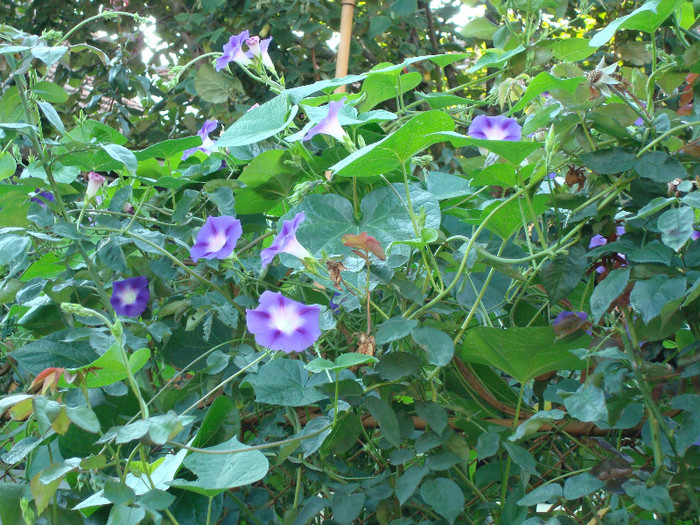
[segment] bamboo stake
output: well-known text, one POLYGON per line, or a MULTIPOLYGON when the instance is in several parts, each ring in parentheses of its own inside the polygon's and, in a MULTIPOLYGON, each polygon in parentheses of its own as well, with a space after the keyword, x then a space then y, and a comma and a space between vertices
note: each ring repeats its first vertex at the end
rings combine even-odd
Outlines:
MULTIPOLYGON (((338 48, 336 65, 335 78, 340 78, 346 76, 348 72, 349 59, 354 9, 356 0, 341 0, 341 12, 340 35, 340 40, 338 48)), ((347 86, 343 85, 336 88, 335 93, 340 93, 345 92, 347 86)))

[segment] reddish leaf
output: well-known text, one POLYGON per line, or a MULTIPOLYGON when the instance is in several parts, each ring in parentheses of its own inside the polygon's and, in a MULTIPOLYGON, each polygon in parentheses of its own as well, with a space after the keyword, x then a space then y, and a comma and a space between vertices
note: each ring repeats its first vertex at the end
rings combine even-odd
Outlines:
POLYGON ((367 232, 363 232, 358 235, 347 234, 342 237, 343 244, 349 247, 368 252, 373 254, 383 261, 386 260, 386 255, 379 241, 374 237, 367 234, 367 232))

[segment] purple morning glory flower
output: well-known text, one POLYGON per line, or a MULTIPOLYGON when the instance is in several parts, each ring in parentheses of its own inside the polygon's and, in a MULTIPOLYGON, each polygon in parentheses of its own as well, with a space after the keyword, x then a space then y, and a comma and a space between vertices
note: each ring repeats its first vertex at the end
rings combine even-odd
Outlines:
POLYGON ((644 123, 644 119, 640 117, 636 119, 633 124, 636 126, 642 126, 644 123))
MULTIPOLYGON (((584 312, 562 311, 564 312, 559 313, 552 323, 552 326, 556 335, 560 337, 571 335, 580 329, 588 326, 588 314, 584 312)), ((588 330, 584 330, 590 335, 592 331, 588 330)))
POLYGON ((280 232, 275 238, 270 246, 261 251, 262 268, 267 267, 272 261, 275 256, 281 253, 287 253, 293 255, 302 260, 312 255, 297 241, 296 232, 299 226, 305 219, 305 212, 300 212, 291 220, 285 220, 280 232))
POLYGON ((89 200, 96 195, 98 191, 105 181, 105 177, 94 171, 90 171, 87 176, 88 182, 85 197, 86 201, 89 200))
POLYGON ((215 147, 214 142, 209 138, 209 134, 215 131, 218 127, 219 121, 215 119, 210 119, 204 122, 202 127, 197 133, 203 141, 202 145, 197 147, 188 149, 184 151, 181 160, 185 160, 196 152, 201 151, 208 155, 212 153, 215 147))
POLYGON ((231 62, 235 62, 243 66, 251 65, 251 61, 242 50, 242 43, 249 38, 249 30, 245 30, 237 35, 231 36, 227 44, 223 45, 223 55, 216 60, 215 71, 220 71, 226 67, 231 62))
POLYGON ((515 119, 502 116, 491 116, 479 115, 473 119, 467 133, 472 138, 491 140, 518 141, 521 139, 521 127, 515 119))
POLYGON ((29 200, 32 202, 38 203, 40 206, 45 207, 47 202, 55 202, 55 198, 51 192, 47 191, 41 191, 38 187, 35 191, 35 195, 29 200))
POLYGON ((240 237, 242 233, 242 229, 240 221, 230 216, 210 217, 206 219, 205 223, 198 232, 196 242, 190 250, 190 256, 195 263, 199 258, 210 259, 223 259, 229 256, 233 251, 237 241, 240 237))
POLYGON ((700 239, 700 231, 698 231, 694 230, 691 235, 691 239, 694 241, 700 239))
POLYGON ((148 279, 143 276, 126 279, 114 282, 110 302, 117 314, 130 317, 136 317, 142 314, 145 310, 148 304, 150 297, 150 292, 148 286, 148 279))
POLYGON ((603 236, 599 234, 593 236, 590 241, 589 244, 589 249, 592 248, 602 246, 606 244, 607 244, 607 239, 603 236))
POLYGON ((339 292, 335 292, 333 296, 330 300, 329 302, 329 306, 331 310, 334 314, 336 314, 340 313, 341 308, 341 304, 344 300, 340 299, 341 295, 339 292), (338 304, 334 301, 339 300, 338 304))
POLYGON ((309 140, 318 134, 323 134, 330 135, 340 141, 342 141, 347 134, 343 129, 338 120, 338 114, 348 97, 344 97, 338 101, 331 101, 328 105, 328 114, 317 124, 310 129, 303 138, 302 140, 305 141, 309 140))
POLYGON ((564 312, 559 313, 552 323, 552 326, 556 326, 567 319, 571 317, 578 317, 582 321, 586 321, 588 318, 588 313, 582 312, 562 311, 564 312))
POLYGON ((256 343, 273 350, 279 350, 286 353, 300 352, 311 346, 319 337, 321 333, 319 326, 320 305, 306 305, 283 296, 281 292, 264 291, 260 298, 258 307, 252 310, 246 310, 246 321, 248 330, 255 336, 256 343))
POLYGON ((254 60, 258 57, 262 60, 262 64, 267 68, 274 71, 274 65, 268 53, 269 44, 271 43, 272 37, 261 40, 258 36, 254 36, 247 39, 246 43, 249 49, 245 56, 254 60))

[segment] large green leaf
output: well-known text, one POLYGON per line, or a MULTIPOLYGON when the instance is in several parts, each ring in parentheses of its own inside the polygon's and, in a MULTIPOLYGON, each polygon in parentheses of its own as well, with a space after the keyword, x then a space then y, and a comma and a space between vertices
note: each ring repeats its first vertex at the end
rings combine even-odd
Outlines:
POLYGON ((236 201, 236 214, 245 214, 264 213, 276 206, 278 202, 289 196, 294 185, 298 182, 298 170, 288 164, 289 154, 284 150, 268 150, 257 156, 243 171, 238 180, 245 186, 235 191, 236 201))
POLYGON ((156 143, 140 151, 135 151, 134 154, 138 161, 154 158, 159 159, 167 159, 176 154, 181 153, 190 148, 196 147, 202 144, 201 138, 197 136, 175 139, 171 139, 156 143))
POLYGON ((546 91, 561 89, 573 94, 579 85, 584 81, 584 77, 566 78, 558 78, 547 72, 541 72, 531 80, 525 92, 516 105, 512 107, 508 114, 511 114, 521 110, 531 101, 546 91))
POLYGON ((634 167, 636 172, 642 177, 661 183, 667 183, 672 181, 677 178, 683 180, 688 178, 689 174, 677 158, 673 157, 662 151, 653 151, 646 153, 636 160, 634 167))
MULTIPOLYGON (((269 463, 263 452, 255 450, 244 452, 240 452, 229 455, 195 452, 188 456, 183 464, 197 476, 197 481, 175 480, 171 485, 203 494, 209 496, 213 496, 227 489, 251 484, 261 479, 268 473, 269 463)), ((229 440, 203 450, 212 451, 235 451, 249 448, 234 437, 229 440)))
POLYGON ((252 385, 258 402, 286 406, 300 406, 311 405, 322 399, 326 398, 325 394, 321 393, 317 388, 309 384, 310 377, 302 362, 297 360, 283 359, 276 359, 260 367, 257 373, 246 378, 246 382, 252 385))
POLYGON ((374 74, 370 73, 363 83, 361 93, 365 95, 361 102, 357 105, 358 112, 364 112, 369 110, 386 100, 392 99, 398 95, 413 89, 423 80, 420 72, 414 71, 399 76, 399 71, 392 71, 390 72, 378 73, 374 74))
POLYGON ((369 412, 378 422, 384 438, 394 447, 399 447, 401 443, 399 424, 396 414, 389 403, 378 397, 366 397, 365 404, 369 412))
MULTIPOLYGON (((524 198, 520 198, 509 202, 502 207, 491 217, 485 227, 503 239, 507 239, 517 231, 523 227, 523 215, 527 224, 535 218, 531 215, 529 207, 524 198)), ((501 199, 495 199, 490 202, 481 210, 470 210, 471 217, 465 218, 464 222, 477 225, 483 224, 488 215, 503 202, 501 199)), ((549 208, 550 202, 550 195, 539 194, 531 198, 532 207, 534 212, 536 218, 543 213, 549 208)))
POLYGON ((657 226, 662 234, 662 241, 667 247, 674 249, 677 253, 682 248, 691 237, 694 231, 693 224, 695 217, 695 211, 690 207, 684 206, 679 208, 675 208, 665 211, 658 219, 657 226))
POLYGON ((78 368, 94 361, 98 356, 89 344, 85 341, 64 341, 63 339, 72 335, 73 330, 64 330, 59 332, 55 332, 39 340, 25 345, 11 353, 12 358, 17 362, 20 368, 35 376, 45 369, 53 367, 78 368))
POLYGON ((453 132, 438 132, 430 135, 430 138, 435 142, 448 141, 455 147, 473 146, 478 147, 482 147, 502 157, 512 163, 518 165, 528 156, 543 145, 536 142, 487 140, 483 139, 478 139, 466 136, 453 132))
POLYGON ((565 405, 568 412, 571 416, 583 422, 588 422, 603 421, 607 423, 608 417, 608 413, 604 391, 591 384, 585 384, 578 391, 565 399, 565 405))
POLYGON ((599 321, 608 309, 611 303, 620 296, 626 288, 630 274, 630 268, 621 268, 612 271, 607 277, 596 286, 590 300, 591 312, 594 318, 599 321))
POLYGON ((422 483, 420 492, 422 497, 425 501, 434 511, 447 520, 450 524, 454 523, 455 519, 462 513, 465 501, 463 492, 455 482, 446 478, 439 478, 435 479, 428 479, 422 483))
POLYGON ((650 279, 637 282, 630 294, 630 302, 635 311, 641 315, 644 322, 647 323, 660 314, 664 305, 683 296, 685 292, 687 282, 685 278, 676 278, 670 279, 665 275, 656 275, 650 279))
POLYGON ((628 15, 614 19, 609 25, 595 35, 590 42, 591 47, 599 47, 604 45, 614 36, 615 32, 621 29, 628 29, 652 33, 661 26, 665 19, 673 13, 679 5, 683 4, 684 0, 649 0, 643 5, 628 15))
POLYGON ((216 72, 209 64, 203 64, 198 70, 194 82, 194 86, 197 93, 204 101, 214 104, 226 102, 236 92, 236 83, 240 88, 240 81, 234 81, 230 76, 216 72))
POLYGON ((552 303, 556 303, 573 291, 579 282, 584 272, 588 266, 588 262, 586 258, 586 250, 581 243, 572 247, 567 255, 562 255, 558 256, 553 260, 548 261, 542 266, 541 273, 542 282, 552 303))
POLYGON ((478 326, 467 332, 464 344, 458 350, 459 357, 466 361, 487 364, 505 372, 522 383, 547 372, 565 369, 580 369, 586 364, 567 350, 587 347, 590 336, 583 334, 577 337, 557 340, 554 331, 551 327, 515 327, 506 329, 478 326))
POLYGON ((565 62, 575 62, 587 58, 596 51, 590 45, 590 39, 584 38, 569 38, 565 39, 555 38, 557 39, 545 40, 542 44, 552 50, 555 57, 559 60, 565 62))
POLYGON ((216 143, 218 148, 243 146, 256 143, 271 137, 287 128, 296 115, 298 109, 297 105, 291 106, 288 97, 284 93, 255 108, 251 109, 225 131, 216 143))
POLYGON ((424 149, 436 143, 445 140, 440 136, 431 134, 435 132, 453 131, 454 123, 450 116, 441 111, 431 110, 413 117, 395 132, 381 140, 358 150, 334 165, 330 167, 335 176, 360 177, 369 177, 387 173, 400 166, 412 157, 424 149))
MULTIPOLYGON (((403 185, 395 184, 392 189, 384 187, 374 191, 365 196, 360 205, 361 217, 359 222, 355 220, 352 203, 346 199, 337 195, 310 195, 284 217, 288 219, 301 211, 305 212, 306 218, 297 231, 297 237, 300 243, 313 254, 320 256, 322 252, 332 255, 350 255, 350 249, 342 244, 342 236, 346 234, 358 234, 364 231, 377 239, 385 249, 393 242, 413 239, 415 235, 410 217, 404 203, 405 189, 403 185), (403 197, 400 201, 394 190, 403 197)), ((424 209, 425 221, 424 227, 438 229, 440 225, 440 211, 438 202, 434 195, 411 186, 410 193, 414 213, 419 216, 424 209)), ((393 267, 404 263, 407 246, 394 246, 389 253, 388 264, 393 267)))
POLYGON ((600 150, 580 155, 581 159, 588 168, 595 173, 604 174, 617 174, 628 170, 635 166, 636 157, 633 152, 617 147, 600 150))

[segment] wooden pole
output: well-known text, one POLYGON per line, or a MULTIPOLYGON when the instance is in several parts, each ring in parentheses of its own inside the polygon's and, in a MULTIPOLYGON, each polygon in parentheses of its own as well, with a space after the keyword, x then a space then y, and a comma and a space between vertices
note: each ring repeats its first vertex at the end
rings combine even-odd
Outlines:
MULTIPOLYGON (((337 53, 337 60, 336 65, 335 78, 340 78, 346 76, 348 72, 349 59, 353 20, 354 9, 356 0, 341 0, 340 40, 337 53)), ((345 92, 347 86, 343 85, 336 88, 335 93, 340 93, 345 92)))

